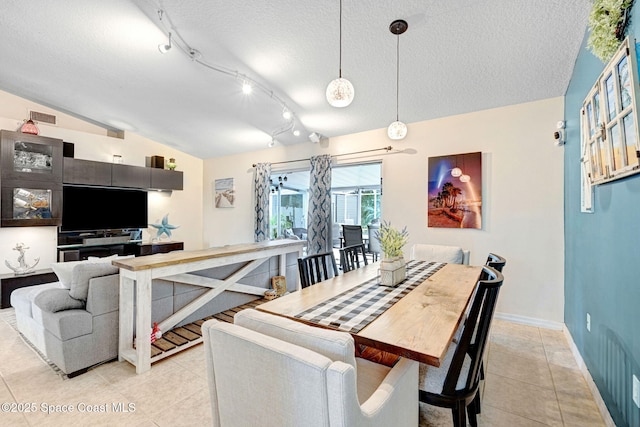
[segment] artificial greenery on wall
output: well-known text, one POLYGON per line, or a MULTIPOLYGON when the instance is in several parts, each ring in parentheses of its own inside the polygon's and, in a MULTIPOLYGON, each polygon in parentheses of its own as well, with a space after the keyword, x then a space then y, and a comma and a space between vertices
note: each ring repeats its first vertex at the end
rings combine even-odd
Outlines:
POLYGON ((594 55, 606 63, 616 51, 621 41, 624 37, 625 28, 628 21, 628 15, 634 0, 594 0, 589 19, 589 23, 590 35, 588 41, 588 47, 594 55))

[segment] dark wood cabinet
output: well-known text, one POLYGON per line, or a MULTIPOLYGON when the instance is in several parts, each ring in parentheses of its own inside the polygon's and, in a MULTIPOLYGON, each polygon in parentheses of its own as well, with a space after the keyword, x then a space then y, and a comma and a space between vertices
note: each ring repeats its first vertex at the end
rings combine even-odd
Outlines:
POLYGON ((109 163, 71 158, 64 158, 63 183, 68 184, 77 184, 103 186, 112 186, 112 164, 109 163))
POLYGON ((112 164, 112 181, 111 185, 115 187, 120 187, 139 188, 146 189, 150 188, 151 180, 150 168, 126 165, 122 164, 112 164))
POLYGON ((137 245, 137 249, 136 256, 140 256, 149 255, 160 253, 166 253, 178 250, 184 250, 184 242, 159 242, 157 243, 152 243, 146 244, 140 243, 137 245))
POLYGON ((10 131, 1 130, 0 138, 0 225, 4 227, 11 226, 55 226, 61 224, 62 181, 63 163, 63 144, 62 140, 10 131))
POLYGON ((162 169, 150 168, 151 174, 151 184, 149 188, 159 190, 183 190, 183 172, 179 171, 162 169))
POLYGON ((63 140, 4 130, 0 130, 0 137, 1 144, 0 151, 1 179, 61 183, 63 168, 63 140))

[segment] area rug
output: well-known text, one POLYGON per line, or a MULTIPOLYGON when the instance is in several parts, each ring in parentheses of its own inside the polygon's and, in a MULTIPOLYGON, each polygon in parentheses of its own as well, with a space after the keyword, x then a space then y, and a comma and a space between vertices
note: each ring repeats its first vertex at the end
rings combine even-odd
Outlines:
POLYGON ((0 310, 0 318, 12 327, 18 334, 24 343, 48 365, 62 380, 67 380, 68 376, 58 367, 29 342, 17 328, 16 320, 15 315, 15 310, 12 308, 8 308, 6 309, 0 310))

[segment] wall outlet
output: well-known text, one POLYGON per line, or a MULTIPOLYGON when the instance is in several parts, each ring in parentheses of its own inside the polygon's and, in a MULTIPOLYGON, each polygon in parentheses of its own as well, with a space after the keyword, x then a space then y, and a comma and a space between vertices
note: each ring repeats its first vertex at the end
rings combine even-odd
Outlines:
POLYGON ((634 374, 633 376, 633 393, 632 398, 633 396, 633 401, 638 408, 640 408, 640 382, 638 378, 634 374))
POLYGON ((591 318, 589 313, 587 313, 586 316, 586 327, 589 332, 591 331, 591 318))

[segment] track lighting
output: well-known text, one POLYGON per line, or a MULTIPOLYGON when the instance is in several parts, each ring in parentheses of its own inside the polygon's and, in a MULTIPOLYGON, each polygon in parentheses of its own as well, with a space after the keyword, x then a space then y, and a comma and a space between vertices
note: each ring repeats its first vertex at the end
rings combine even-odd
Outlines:
POLYGON ((292 119, 292 115, 291 111, 290 111, 285 107, 283 110, 282 115, 285 120, 290 120, 292 119))
POLYGON ((253 87, 249 82, 245 81, 244 81, 242 85, 242 92, 247 95, 252 93, 253 87))
POLYGON ((273 137, 269 143, 268 142, 268 147, 271 148, 275 146, 276 142, 274 138, 273 137))
POLYGON ((169 32, 168 37, 168 44, 162 44, 158 45, 158 48, 161 53, 167 53, 172 47, 172 34, 173 33, 169 32))

